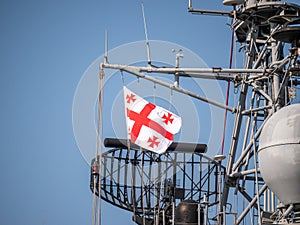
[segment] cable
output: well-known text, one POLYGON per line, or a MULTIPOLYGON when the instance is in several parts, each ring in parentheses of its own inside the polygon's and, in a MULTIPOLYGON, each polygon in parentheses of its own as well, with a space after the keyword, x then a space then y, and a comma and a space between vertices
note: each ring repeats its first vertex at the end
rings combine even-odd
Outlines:
POLYGON ((173 90, 171 88, 170 90, 169 103, 169 111, 171 111, 172 107, 173 94, 173 90))
POLYGON ((140 148, 140 152, 142 155, 142 166, 141 181, 142 188, 141 192, 142 196, 141 201, 142 201, 141 205, 142 203, 142 208, 143 218, 142 216, 143 221, 143 225, 146 225, 146 221, 145 216, 146 215, 145 211, 144 202, 145 191, 144 176, 143 177, 144 173, 144 158, 145 154, 141 151, 143 151, 141 147, 140 148))
MULTIPOLYGON (((223 132, 222 143, 222 147, 221 149, 222 155, 224 154, 225 140, 226 131, 227 117, 228 110, 226 109, 225 108, 224 119, 223 132)), ((233 57, 234 43, 234 30, 232 30, 231 46, 230 51, 230 58, 229 67, 231 70, 232 66, 233 57)), ((226 106, 228 106, 229 100, 230 86, 230 82, 229 80, 227 84, 226 101, 226 106)))

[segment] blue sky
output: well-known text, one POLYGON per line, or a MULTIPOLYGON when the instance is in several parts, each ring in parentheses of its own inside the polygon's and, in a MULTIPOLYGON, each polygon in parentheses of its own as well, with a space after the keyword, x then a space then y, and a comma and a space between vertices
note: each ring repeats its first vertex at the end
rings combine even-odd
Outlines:
MULTIPOLYGON (((0 171, 1 181, 0 204, 1 224, 6 225, 18 224, 29 225, 40 225, 91 224, 92 195, 89 189, 89 166, 80 153, 76 144, 72 128, 72 106, 74 94, 79 81, 87 68, 95 59, 104 53, 104 30, 109 30, 109 47, 113 48, 120 45, 144 39, 144 34, 140 1, 67 1, 36 1, 32 0, 26 1, 3 0, 0 4, 1 50, 0 56, 1 128, 1 146, 0 171)), ((187 14, 187 1, 155 1, 144 2, 148 25, 149 39, 171 41, 191 49, 197 53, 210 65, 227 65, 229 32, 226 26, 227 18, 209 18, 187 14)), ((132 224, 131 215, 104 203, 103 208, 103 224, 128 224, 132 224)), ((205 7, 214 7, 206 3, 205 7)))
MULTIPOLYGON (((0 46, 0 61, 1 141, 0 176, 1 180, 0 197, 0 220, 3 225, 21 224, 26 225, 42 225, 91 224, 92 195, 89 189, 90 168, 77 147, 72 128, 72 104, 77 85, 86 70, 95 59, 104 53, 104 33, 106 29, 109 34, 109 49, 128 43, 144 40, 144 34, 140 0, 101 1, 41 0, 18 1, 14 0, 1 0, 0 5, 0 46)), ((173 42, 193 50, 210 66, 229 67, 230 30, 226 24, 231 22, 227 17, 206 17, 193 15, 187 12, 187 1, 182 0, 144 1, 148 27, 149 39, 173 42)), ((132 224, 130 214, 103 203, 103 224, 132 224)), ((209 9, 224 9, 221 0, 214 1, 198 1, 197 6, 209 9)))

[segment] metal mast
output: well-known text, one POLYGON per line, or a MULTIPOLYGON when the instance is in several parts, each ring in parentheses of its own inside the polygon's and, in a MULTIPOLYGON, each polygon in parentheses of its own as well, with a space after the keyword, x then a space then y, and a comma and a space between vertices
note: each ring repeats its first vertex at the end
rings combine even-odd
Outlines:
MULTIPOLYGON (((92 162, 91 183, 91 188, 97 195, 101 185, 101 197, 111 203, 134 213, 133 220, 138 224, 199 224, 249 224, 269 224, 300 223, 300 203, 297 195, 294 200, 282 200, 281 196, 276 196, 277 189, 269 178, 261 175, 261 170, 264 166, 260 160, 262 149, 259 143, 264 127, 276 112, 292 104, 296 91, 295 87, 300 84, 299 80, 300 70, 299 56, 300 50, 300 20, 300 6, 286 2, 262 0, 223 0, 224 5, 232 6, 232 11, 221 11, 194 9, 191 0, 187 11, 195 14, 230 16, 233 20, 231 27, 235 33, 237 42, 241 43, 245 56, 245 64, 243 68, 236 69, 206 68, 182 68, 177 65, 173 68, 160 68, 154 67, 150 64, 146 67, 131 66, 107 63, 106 59, 100 69, 117 69, 164 86, 213 105, 231 111, 234 115, 233 131, 229 148, 226 152, 227 167, 222 166, 223 157, 217 157, 213 160, 205 157, 204 151, 186 152, 189 148, 187 144, 182 144, 179 151, 170 151, 163 155, 158 156, 152 153, 142 151, 136 146, 113 141, 112 149, 103 154, 102 161, 103 173, 100 177, 92 162), (232 82, 238 91, 239 100, 237 106, 228 106, 224 104, 207 98, 180 87, 179 82, 180 77, 191 77, 199 79, 213 79, 232 82), (171 84, 153 77, 153 73, 174 75, 175 83, 171 84), (184 208, 188 208, 191 216, 198 212, 199 216, 195 217, 193 221, 184 221, 184 208), (232 195, 242 200, 236 206, 237 210, 232 208, 232 195), (195 174, 196 168, 202 168, 203 165, 209 166, 205 173, 195 174), (181 184, 176 183, 178 176, 185 181, 181 184), (213 214, 211 209, 217 205, 218 211, 213 214), (171 170, 173 174, 172 180, 167 175, 171 170), (191 160, 187 161, 187 154, 192 156, 191 160), (155 173, 164 175, 153 178, 155 173)), ((299 152, 298 157, 295 161, 295 167, 299 167, 299 152)), ((300 179, 296 178, 298 186, 300 179)), ((295 169, 296 173, 300 171, 295 169)))
MULTIPOLYGON (((266 221, 270 222, 275 218, 270 216, 275 213, 277 203, 273 194, 262 180, 259 169, 258 157, 259 139, 263 126, 270 116, 283 107, 291 103, 291 99, 289 94, 292 90, 289 84, 293 83, 297 83, 297 74, 293 68, 298 68, 298 51, 299 27, 290 28, 290 25, 299 23, 299 6, 279 1, 249 1, 244 2, 237 8, 234 6, 232 27, 235 31, 238 41, 244 44, 246 48, 246 62, 245 67, 249 69, 262 69, 269 72, 254 75, 248 74, 244 74, 240 83, 235 85, 240 86, 239 99, 230 148, 228 154, 228 160, 226 168, 226 180, 224 186, 222 205, 225 206, 228 204, 228 198, 230 191, 234 190, 235 194, 238 192, 248 201, 248 204, 237 218, 236 224, 240 224, 253 208, 252 214, 257 214, 258 225, 266 221), (283 48, 285 43, 291 44, 288 50, 283 48), (251 181, 253 180, 254 190, 249 189, 251 181), (293 29, 292 33, 289 29, 293 29)), ((230 2, 233 6, 236 1, 223 1, 230 2)))

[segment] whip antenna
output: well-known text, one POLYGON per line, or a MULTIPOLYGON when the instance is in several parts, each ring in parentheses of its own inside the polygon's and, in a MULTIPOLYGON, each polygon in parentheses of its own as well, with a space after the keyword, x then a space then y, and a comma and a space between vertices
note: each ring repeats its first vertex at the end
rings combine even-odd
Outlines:
POLYGON ((105 34, 105 52, 104 59, 104 63, 108 63, 108 33, 106 29, 105 34))
POLYGON ((144 9, 144 5, 142 4, 141 3, 143 17, 144 27, 144 29, 146 41, 147 54, 148 66, 151 67, 151 62, 150 51, 150 47, 148 37, 148 35, 146 21, 144 9))

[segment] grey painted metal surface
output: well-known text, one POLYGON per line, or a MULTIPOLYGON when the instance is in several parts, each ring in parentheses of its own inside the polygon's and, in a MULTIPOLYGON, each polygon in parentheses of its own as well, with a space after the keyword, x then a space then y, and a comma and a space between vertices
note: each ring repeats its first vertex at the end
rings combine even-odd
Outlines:
POLYGON ((299 190, 300 186, 300 104, 295 104, 284 107, 274 114, 266 123, 262 130, 259 145, 259 152, 258 154, 261 173, 265 181, 278 197, 284 205, 300 203, 300 194, 299 190))
MULTIPOLYGON (((245 224, 274 224, 299 223, 300 217, 300 104, 289 105, 295 103, 294 97, 290 97, 289 91, 300 84, 300 61, 299 46, 290 43, 300 43, 299 35, 290 35, 290 27, 299 24, 300 6, 287 2, 272 0, 222 0, 225 5, 234 6, 232 11, 197 9, 192 8, 192 0, 189 0, 188 11, 194 13, 202 15, 227 16, 233 19, 231 29, 235 31, 237 41, 242 44, 245 57, 244 68, 182 68, 176 63, 175 67, 153 67, 148 56, 148 66, 134 66, 108 63, 107 54, 101 69, 116 69, 190 96, 218 107, 231 111, 234 115, 234 124, 231 124, 232 132, 229 149, 225 149, 227 164, 224 174, 224 182, 210 182, 217 180, 212 178, 206 181, 217 184, 216 194, 217 198, 213 203, 206 201, 208 195, 200 191, 197 201, 205 206, 206 216, 205 225, 214 224, 224 225, 229 222, 236 225, 245 224), (183 89, 178 81, 183 77, 191 77, 199 79, 212 79, 231 82, 237 89, 236 95, 239 100, 237 105, 229 105, 209 99, 188 89, 183 89), (159 73, 174 76, 175 83, 168 83, 151 75, 159 73), (231 199, 236 196, 244 202, 235 204, 236 210, 232 207, 235 203, 231 199), (212 212, 209 207, 218 203, 217 209, 212 212), (232 214, 236 215, 234 221, 227 217, 232 214)), ((161 216, 148 198, 143 203, 143 190, 134 186, 130 189, 119 186, 116 191, 111 191, 114 187, 113 183, 109 183, 107 178, 105 185, 107 191, 103 198, 109 199, 110 195, 115 194, 118 198, 112 198, 112 203, 120 201, 125 208, 131 207, 131 211, 136 212, 140 211, 141 215, 147 216, 142 209, 145 205, 154 212, 149 218, 157 223, 157 217, 161 216), (139 199, 138 204, 131 200, 135 198, 139 199), (125 193, 122 198, 120 193, 125 193)), ((137 148, 130 161, 128 156, 134 153, 125 150, 115 150, 104 156, 109 160, 113 156, 122 156, 122 160, 118 163, 114 161, 105 164, 108 172, 114 171, 115 166, 124 165, 124 177, 128 176, 130 172, 138 173, 129 169, 129 163, 134 168, 143 163, 137 164, 138 158, 141 162, 145 161, 145 157, 140 157, 137 148)), ((169 198, 169 209, 162 212, 163 224, 174 224, 174 215, 176 203, 176 198, 169 198)), ((174 174, 183 169, 187 176, 182 176, 185 180, 189 175, 188 170, 183 167, 173 166, 174 174)), ((154 156, 147 160, 157 165, 158 168, 163 168, 154 156)), ((149 170, 146 174, 151 177, 154 170, 149 170)), ((174 183, 179 176, 175 174, 173 178, 174 183)), ((191 166, 191 178, 195 174, 191 166)), ((191 164, 198 165, 193 159, 191 164)), ((172 161, 178 161, 177 155, 172 161)), ((134 185, 138 180, 132 179, 134 185)), ((293 28, 298 33, 299 29, 293 28)))

